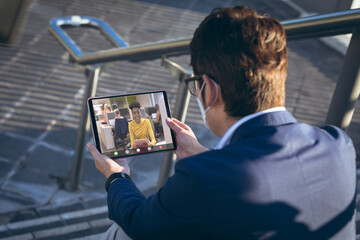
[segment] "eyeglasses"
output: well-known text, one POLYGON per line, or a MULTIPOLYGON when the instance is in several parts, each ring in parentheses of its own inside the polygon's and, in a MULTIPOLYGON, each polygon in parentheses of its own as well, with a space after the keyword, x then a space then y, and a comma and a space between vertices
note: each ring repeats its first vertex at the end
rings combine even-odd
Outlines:
POLYGON ((203 82, 202 75, 198 75, 196 76, 195 76, 185 79, 185 83, 186 83, 188 88, 191 95, 196 96, 196 90, 202 86, 204 81, 203 82))

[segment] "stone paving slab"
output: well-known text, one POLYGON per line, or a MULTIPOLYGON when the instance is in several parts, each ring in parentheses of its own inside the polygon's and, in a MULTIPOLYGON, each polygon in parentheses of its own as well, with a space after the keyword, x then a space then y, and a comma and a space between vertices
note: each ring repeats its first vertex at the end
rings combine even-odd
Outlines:
POLYGON ((95 228, 97 227, 108 226, 112 224, 114 222, 111 220, 107 217, 108 218, 104 218, 91 221, 90 222, 91 227, 95 228))
POLYGON ((98 214, 107 213, 107 206, 100 206, 100 207, 88 209, 76 211, 73 212, 60 214, 60 216, 63 220, 67 220, 76 218, 85 217, 90 215, 94 215, 98 214))
POLYGON ((72 156, 60 151, 55 151, 39 144, 29 155, 23 163, 27 167, 36 169, 45 174, 53 176, 62 177, 68 176, 69 172, 69 169, 71 169, 72 156))
POLYGON ((11 235, 7 228, 3 225, 1 225, 0 228, 0 238, 8 237, 11 236, 11 235))
POLYGON ((57 237, 65 239, 69 239, 70 235, 74 237, 84 235, 82 231, 87 230, 88 234, 97 233, 100 231, 104 231, 113 223, 108 218, 107 209, 107 205, 103 205, 81 210, 71 211, 72 210, 62 213, 56 213, 50 216, 42 217, 0 225, 0 238, 8 237, 12 237, 16 235, 20 238, 25 234, 32 233, 35 238, 40 238, 57 237))
POLYGON ((85 206, 80 201, 76 201, 70 204, 68 203, 60 205, 47 205, 36 208, 36 211, 37 213, 40 217, 49 216, 62 213, 67 212, 85 209, 85 206))
POLYGON ((73 128, 67 127, 55 127, 50 131, 44 139, 44 141, 45 141, 50 144, 54 144, 62 146, 68 149, 72 149, 75 147, 77 131, 73 128))
POLYGON ((38 218, 35 221, 34 219, 23 221, 12 223, 6 225, 9 230, 17 230, 23 228, 28 228, 36 226, 40 226, 46 224, 50 224, 56 222, 60 222, 61 220, 60 216, 56 215, 46 217, 38 218))
POLYGON ((107 198, 105 197, 103 198, 90 199, 85 199, 84 203, 83 203, 86 208, 91 208, 97 206, 107 205, 107 198))
POLYGON ((55 236, 63 234, 65 234, 76 231, 88 230, 90 229, 90 225, 86 222, 82 222, 84 223, 80 223, 63 227, 54 228, 38 231, 33 233, 36 238, 54 237, 55 236))
POLYGON ((9 216, 3 214, 7 213, 14 212, 21 210, 19 209, 29 208, 33 206, 34 206, 35 202, 33 200, 29 199, 6 192, 2 191, 0 193, 0 207, 1 205, 0 212, 0 217, 1 221, 9 221, 9 216))
POLYGON ((105 193, 103 186, 101 189, 96 189, 84 187, 85 186, 81 185, 79 190, 75 192, 67 190, 62 188, 57 191, 53 196, 50 202, 49 201, 49 205, 60 205, 69 203, 73 203, 75 201, 82 201, 85 199, 102 199, 107 196, 106 195, 106 191, 105 193))
POLYGON ((3 159, 5 160, 0 160, 0 182, 1 182, 5 180, 6 180, 6 176, 7 176, 11 169, 13 169, 14 163, 9 162, 9 160, 3 159))
MULTIPOLYGON (((24 154, 30 146, 32 143, 30 140, 18 138, 6 133, 0 132, 1 146, 0 157, 12 163, 16 162, 20 156, 24 154)), ((2 173, 1 176, 5 176, 2 173)))
MULTIPOLYGON (((41 172, 31 170, 22 168, 15 173, 15 175, 5 182, 1 189, 4 191, 15 193, 27 200, 39 204, 46 204, 58 189, 58 186, 53 179, 52 179, 47 175, 41 172)), ((2 213, 10 211, 6 208, 7 209, 0 208, 2 213)))
POLYGON ((4 238, 1 240, 32 240, 33 238, 31 234, 29 233, 25 233, 27 234, 23 234, 11 237, 4 238))

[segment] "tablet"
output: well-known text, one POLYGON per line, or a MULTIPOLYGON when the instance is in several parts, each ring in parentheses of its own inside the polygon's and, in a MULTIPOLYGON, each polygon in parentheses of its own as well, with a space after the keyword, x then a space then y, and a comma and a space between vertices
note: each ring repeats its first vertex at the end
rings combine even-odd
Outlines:
POLYGON ((176 150, 176 144, 173 131, 166 125, 166 118, 171 116, 166 91, 155 91, 122 95, 117 95, 88 98, 88 106, 95 146, 101 153, 111 158, 115 158, 172 150, 176 150))

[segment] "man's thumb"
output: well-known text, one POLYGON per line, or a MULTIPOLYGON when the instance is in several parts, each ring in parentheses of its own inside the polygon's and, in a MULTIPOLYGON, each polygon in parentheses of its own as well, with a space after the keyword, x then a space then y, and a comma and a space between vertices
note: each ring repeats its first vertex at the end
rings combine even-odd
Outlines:
POLYGON ((179 132, 180 128, 179 127, 172 119, 168 118, 166 118, 166 122, 169 127, 176 133, 179 132))

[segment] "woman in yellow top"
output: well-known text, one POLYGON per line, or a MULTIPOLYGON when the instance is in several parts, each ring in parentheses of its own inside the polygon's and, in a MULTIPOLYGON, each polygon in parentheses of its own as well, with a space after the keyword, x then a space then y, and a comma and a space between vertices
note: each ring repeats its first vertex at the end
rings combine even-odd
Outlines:
POLYGON ((141 148, 143 147, 154 146, 156 142, 155 136, 149 120, 147 119, 142 118, 141 112, 140 110, 141 106, 139 102, 135 101, 130 104, 129 108, 131 109, 132 115, 134 120, 129 123, 129 129, 131 144, 131 148, 135 148, 137 147, 141 148), (147 139, 147 145, 143 145, 139 146, 135 144, 135 140, 139 140, 141 139, 147 139), (150 143, 149 137, 150 136, 151 141, 150 143))

